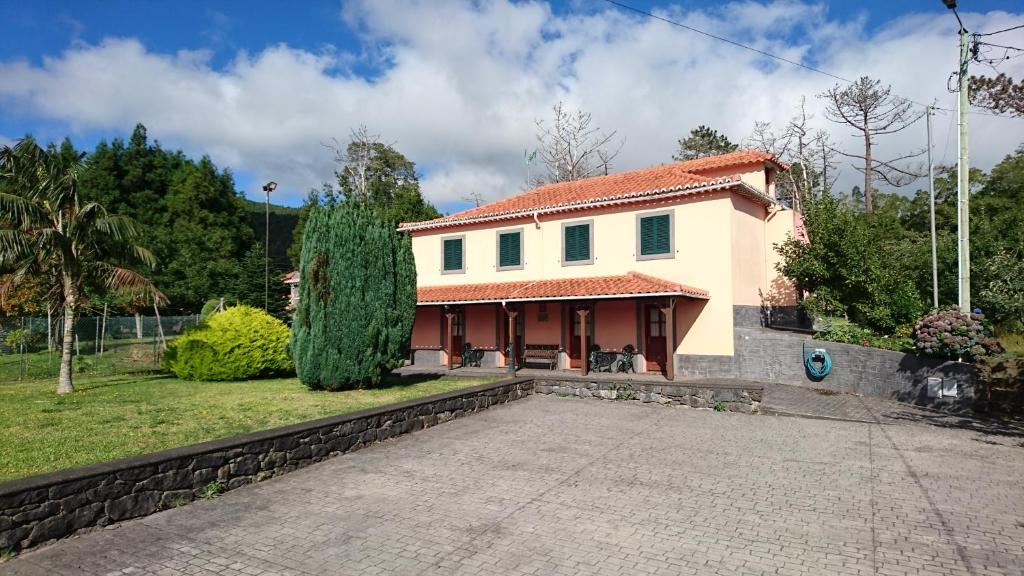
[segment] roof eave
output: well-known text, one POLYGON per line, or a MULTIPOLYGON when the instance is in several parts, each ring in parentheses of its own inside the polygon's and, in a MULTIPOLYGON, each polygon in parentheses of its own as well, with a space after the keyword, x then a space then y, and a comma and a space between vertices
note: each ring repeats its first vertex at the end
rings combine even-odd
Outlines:
POLYGON ((604 294, 580 296, 527 297, 498 299, 494 298, 471 300, 435 301, 417 302, 417 306, 435 306, 477 304, 520 302, 559 301, 571 301, 601 299, 615 299, 680 296, 694 299, 709 300, 711 295, 684 291, 667 291, 665 292, 614 294, 604 294))
POLYGON ((725 189, 736 188, 744 194, 769 206, 775 204, 775 201, 741 180, 721 179, 712 183, 700 186, 682 186, 632 193, 618 197, 588 202, 573 203, 530 210, 520 210, 488 216, 445 221, 428 221, 420 223, 401 224, 397 230, 409 232, 414 231, 457 227, 557 213, 593 209, 609 206, 622 205, 642 202, 654 199, 662 199, 693 195, 725 189))

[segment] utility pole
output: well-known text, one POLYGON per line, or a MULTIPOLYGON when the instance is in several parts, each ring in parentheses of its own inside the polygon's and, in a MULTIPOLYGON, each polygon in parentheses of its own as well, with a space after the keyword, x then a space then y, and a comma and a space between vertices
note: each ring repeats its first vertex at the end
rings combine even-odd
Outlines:
POLYGON ((938 286, 937 259, 935 218, 935 203, 934 172, 932 160, 932 116, 934 112, 934 106, 928 106, 926 110, 927 138, 928 142, 927 149, 927 155, 929 179, 930 211, 931 248, 932 268, 933 300, 933 308, 937 309, 939 305, 938 286))
POLYGON ((959 277, 959 307, 963 313, 971 313, 970 280, 969 222, 969 198, 970 194, 969 183, 968 134, 969 87, 968 64, 969 60, 968 31, 961 24, 960 31, 959 90, 958 109, 959 121, 958 130, 959 155, 958 162, 958 225, 959 277))

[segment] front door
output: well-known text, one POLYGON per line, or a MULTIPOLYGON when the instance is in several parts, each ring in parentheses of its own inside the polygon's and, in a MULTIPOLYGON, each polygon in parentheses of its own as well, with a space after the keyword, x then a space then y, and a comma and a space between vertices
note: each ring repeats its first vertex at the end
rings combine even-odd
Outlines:
POLYGON ((455 308, 451 310, 454 314, 452 318, 452 346, 453 361, 454 365, 461 365, 463 361, 462 356, 463 348, 465 340, 465 317, 463 308, 455 308))
POLYGON ((646 305, 646 337, 644 351, 647 370, 664 371, 666 364, 666 322, 665 315, 657 305, 646 305))

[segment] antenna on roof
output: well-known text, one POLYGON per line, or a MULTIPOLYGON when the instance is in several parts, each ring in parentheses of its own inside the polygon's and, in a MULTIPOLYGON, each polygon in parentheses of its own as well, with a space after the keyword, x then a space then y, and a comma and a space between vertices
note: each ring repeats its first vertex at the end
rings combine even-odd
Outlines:
POLYGON ((479 207, 483 202, 483 198, 482 194, 474 190, 467 195, 462 198, 462 199, 468 202, 474 202, 475 207, 479 207))
POLYGON ((537 153, 536 149, 531 153, 526 149, 524 149, 524 160, 526 165, 527 177, 526 181, 528 188, 532 187, 531 172, 531 167, 536 159, 537 153))

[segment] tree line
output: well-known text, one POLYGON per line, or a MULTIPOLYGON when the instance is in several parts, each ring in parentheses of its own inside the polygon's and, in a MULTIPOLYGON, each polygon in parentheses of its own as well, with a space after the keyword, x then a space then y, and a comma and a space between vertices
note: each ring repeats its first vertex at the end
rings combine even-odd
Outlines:
MULTIPOLYGON (((248 200, 236 188, 231 170, 218 168, 210 158, 190 159, 181 150, 167 150, 157 141, 150 141, 145 126, 138 124, 128 139, 101 140, 88 154, 75 148, 69 139, 40 149, 53 159, 76 163, 76 188, 81 202, 94 202, 110 213, 131 220, 138 231, 136 243, 153 255, 154 266, 145 275, 162 294, 161 311, 168 313, 198 313, 207 301, 224 299, 227 304, 238 303, 264 307, 265 203, 248 200)), ((361 153, 366 168, 358 180, 345 156, 335 156, 340 165, 334 182, 311 194, 302 209, 271 205, 270 255, 271 279, 269 310, 283 318, 287 291, 281 277, 297 265, 303 224, 311 207, 353 197, 379 207, 380 217, 392 222, 438 217, 439 213, 422 198, 414 164, 393 148, 367 136, 349 144, 344 152, 353 158, 361 153)), ((27 277, 0 299, 0 315, 46 314, 49 300, 47 283, 38 277, 27 277)), ((98 287, 84 287, 82 312, 98 314, 105 305, 111 313, 144 314, 153 312, 151 299, 121 292, 106 293, 98 287)), ((0 189, 15 194, 17 185, 10 177, 0 181, 0 189)), ((11 268, 0 268, 0 280, 11 280, 11 268)))

